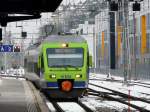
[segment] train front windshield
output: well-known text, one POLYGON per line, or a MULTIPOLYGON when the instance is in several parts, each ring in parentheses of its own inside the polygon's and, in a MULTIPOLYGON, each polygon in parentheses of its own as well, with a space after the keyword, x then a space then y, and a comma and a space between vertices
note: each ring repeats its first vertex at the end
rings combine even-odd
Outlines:
POLYGON ((49 48, 47 49, 48 65, 50 67, 82 67, 83 65, 83 54, 84 56, 83 48, 49 48))

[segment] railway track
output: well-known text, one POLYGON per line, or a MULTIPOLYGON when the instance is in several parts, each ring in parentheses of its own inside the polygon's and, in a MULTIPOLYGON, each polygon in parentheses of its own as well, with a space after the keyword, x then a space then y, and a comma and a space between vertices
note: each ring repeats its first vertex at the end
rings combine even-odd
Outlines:
POLYGON ((84 104, 79 100, 77 102, 78 106, 79 105, 87 112, 93 112, 89 107, 84 104))
POLYGON ((133 84, 144 87, 149 88, 150 88, 150 84, 139 82, 133 82, 133 84))
MULTIPOLYGON (((117 94, 118 95, 122 97, 127 98, 129 97, 129 95, 121 92, 117 91, 107 88, 94 84, 90 83, 89 84, 94 86, 97 87, 110 91, 117 94)), ((143 98, 140 98, 130 95, 130 97, 132 100, 136 100, 141 101, 146 103, 150 103, 150 101, 147 100, 143 98)))
MULTIPOLYGON (((125 100, 127 100, 129 96, 126 94, 113 90, 100 86, 93 84, 89 83, 89 84, 94 86, 97 87, 104 89, 105 89, 112 92, 113 93, 105 92, 97 91, 90 88, 89 89, 90 93, 88 94, 93 95, 105 98, 106 99, 116 101, 124 104, 129 106, 130 105, 130 107, 134 108, 142 112, 150 112, 150 110, 148 110, 133 104, 130 104, 125 100), (116 95, 121 97, 119 98, 117 98, 112 95, 116 95)), ((150 101, 149 101, 145 99, 139 98, 132 96, 130 96, 130 99, 136 101, 134 100, 144 102, 146 103, 149 103, 150 101)))
POLYGON ((56 110, 56 112, 65 112, 60 106, 57 102, 58 101, 51 101, 52 104, 56 110))
MULTIPOLYGON (((51 100, 50 101, 54 107, 56 111, 57 112, 65 112, 65 110, 57 103, 61 103, 59 102, 63 103, 63 101, 51 100)), ((77 101, 70 101, 72 104, 72 102, 76 103, 84 110, 86 111, 84 112, 93 112, 89 107, 84 104, 79 100, 77 101)), ((65 100, 64 102, 66 102, 65 100)), ((69 103, 69 102, 68 101, 68 103, 69 103)))
POLYGON ((65 112, 65 111, 62 106, 59 105, 59 103, 67 103, 65 102, 70 103, 77 103, 75 104, 79 105, 79 107, 80 107, 86 112, 93 112, 93 110, 91 110, 88 106, 83 103, 82 103, 81 99, 77 98, 79 99, 52 99, 47 95, 49 94, 44 93, 46 94, 44 94, 47 99, 51 104, 52 102, 52 104, 54 107, 56 111, 57 112, 65 112))
MULTIPOLYGON (((59 104, 59 103, 63 103, 67 102, 70 103, 68 102, 73 103, 75 103, 79 105, 79 107, 80 107, 84 110, 86 111, 84 112, 92 112, 94 111, 89 108, 89 107, 82 103, 80 99, 79 100, 75 99, 51 99, 47 93, 43 92, 41 92, 41 96, 42 96, 45 102, 48 102, 52 104, 56 111, 57 112, 65 112, 65 111, 59 104)), ((38 90, 40 89, 38 88, 37 88, 38 90)), ((34 85, 35 87, 35 84, 34 85)))
MULTIPOLYGON (((149 83, 137 82, 131 82, 133 81, 129 82, 129 84, 137 85, 140 86, 148 88, 150 88, 150 84, 149 83)), ((114 80, 109 79, 111 80, 104 78, 100 79, 88 79, 92 81, 92 80, 97 81, 105 81, 114 82, 123 83, 123 80, 118 80, 112 79, 114 80)))
MULTIPOLYGON (((150 84, 149 83, 135 82, 130 82, 129 85, 135 85, 147 88, 150 88, 150 84)), ((99 79, 91 79, 89 80, 101 81, 105 81, 114 82, 123 83, 123 81, 119 80, 113 80, 99 79)), ((150 95, 150 94, 144 93, 143 92, 139 92, 139 93, 147 95, 150 95)))
MULTIPOLYGON (((131 82, 128 84, 140 86, 146 88, 150 88, 150 84, 149 83, 139 82, 132 82, 134 81, 131 82)), ((114 82, 123 83, 123 81, 121 80, 108 80, 105 78, 101 78, 103 79, 90 79, 91 81, 95 80, 93 81, 103 81, 114 82)), ((148 93, 142 92, 138 92, 145 95, 150 96, 150 94, 148 93)))
POLYGON ((149 85, 150 87, 150 84, 148 83, 139 82, 135 82, 133 83, 138 83, 146 85, 149 85))

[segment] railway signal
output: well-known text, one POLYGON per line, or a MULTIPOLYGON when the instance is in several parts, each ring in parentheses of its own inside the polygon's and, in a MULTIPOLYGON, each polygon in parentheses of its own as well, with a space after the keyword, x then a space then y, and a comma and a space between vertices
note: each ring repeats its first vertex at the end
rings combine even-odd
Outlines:
POLYGON ((110 2, 110 10, 113 11, 118 11, 118 3, 115 3, 115 1, 111 1, 113 2, 110 2))
POLYGON ((134 2, 132 7, 133 9, 133 11, 140 11, 140 2, 139 4, 136 0, 135 4, 134 2))
POLYGON ((20 52, 20 46, 15 46, 14 48, 14 52, 20 52))
POLYGON ((25 39, 27 36, 27 32, 21 32, 21 36, 25 39))

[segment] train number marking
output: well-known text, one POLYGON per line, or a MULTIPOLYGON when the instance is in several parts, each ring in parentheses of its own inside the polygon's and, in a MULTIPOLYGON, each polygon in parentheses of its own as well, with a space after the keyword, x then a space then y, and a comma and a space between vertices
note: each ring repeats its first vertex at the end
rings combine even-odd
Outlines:
POLYGON ((71 77, 71 75, 62 75, 61 78, 66 79, 70 79, 71 77))

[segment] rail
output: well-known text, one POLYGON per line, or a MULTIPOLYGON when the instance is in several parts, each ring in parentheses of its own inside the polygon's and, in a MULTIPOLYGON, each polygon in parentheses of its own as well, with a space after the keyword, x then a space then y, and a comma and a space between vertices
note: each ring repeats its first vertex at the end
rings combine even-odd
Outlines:
MULTIPOLYGON (((90 88, 89 89, 91 93, 92 91, 94 92, 89 94, 93 95, 105 98, 106 99, 116 101, 127 105, 138 110, 142 112, 150 112, 150 110, 148 110, 133 104, 129 104, 129 103, 122 99, 121 99, 111 96, 112 94, 117 95, 123 98, 128 98, 129 96, 126 94, 113 90, 100 86, 94 84, 88 83, 91 85, 101 88, 111 91, 112 93, 103 92, 94 90, 90 88)), ((150 101, 140 98, 134 97, 135 96, 131 96, 130 95, 130 99, 144 102, 149 103, 150 101)))

